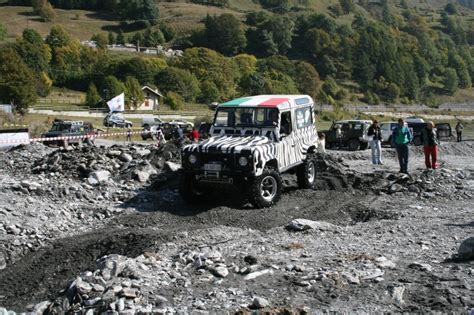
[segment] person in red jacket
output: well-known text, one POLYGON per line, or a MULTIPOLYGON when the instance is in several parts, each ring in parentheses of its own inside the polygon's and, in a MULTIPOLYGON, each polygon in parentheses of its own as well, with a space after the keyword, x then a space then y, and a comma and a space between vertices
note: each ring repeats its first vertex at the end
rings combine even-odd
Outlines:
POLYGON ((198 142, 200 138, 199 131, 195 128, 193 127, 190 133, 189 132, 189 137, 191 141, 196 142, 198 142))

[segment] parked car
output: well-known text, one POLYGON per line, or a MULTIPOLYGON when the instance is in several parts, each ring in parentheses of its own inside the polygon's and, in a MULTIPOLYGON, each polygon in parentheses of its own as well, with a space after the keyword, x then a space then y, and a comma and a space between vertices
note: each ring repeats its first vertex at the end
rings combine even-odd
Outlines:
MULTIPOLYGON (((407 123, 408 127, 412 130, 413 135, 413 139, 412 143, 415 145, 422 145, 422 132, 424 128, 425 130, 427 123, 425 122, 409 122, 407 123)), ((436 123, 435 126, 437 133, 438 139, 446 139, 451 137, 452 136, 451 127, 449 123, 436 123)))
POLYGON ((145 129, 150 129, 151 126, 158 126, 164 123, 163 119, 162 121, 158 116, 154 116, 152 117, 147 117, 143 118, 142 123, 142 127, 145 129))
POLYGON ((385 144, 390 144, 390 146, 392 142, 391 140, 393 129, 395 129, 398 124, 398 122, 392 122, 394 121, 390 122, 382 122, 381 121, 380 126, 382 137, 382 143, 385 144))
POLYGON ((405 122, 416 123, 423 123, 426 121, 423 118, 415 116, 412 116, 405 118, 405 122))
POLYGON ((170 122, 167 122, 161 125, 162 129, 164 135, 166 140, 172 139, 176 129, 179 127, 183 130, 183 134, 186 134, 190 132, 193 126, 193 124, 188 122, 181 122, 174 121, 170 122))
POLYGON ((202 142, 186 145, 182 150, 179 192, 186 202, 197 202, 209 195, 209 192, 224 185, 233 185, 238 187, 253 206, 259 208, 272 206, 280 199, 282 192, 282 174, 286 172, 296 172, 298 187, 314 189, 316 185, 316 162, 314 154, 318 137, 313 115, 314 101, 307 95, 264 95, 241 98, 219 105, 216 110, 215 120, 210 132, 210 138, 202 142))
POLYGON ((94 139, 96 132, 93 127, 91 123, 84 122, 80 121, 68 121, 60 120, 56 119, 53 124, 50 130, 40 136, 43 138, 70 137, 77 136, 91 136, 86 138, 86 137, 55 140, 51 141, 43 141, 43 144, 50 146, 51 145, 61 145, 66 147, 70 144, 74 144, 91 143, 94 139))
POLYGON ((110 113, 104 118, 103 123, 105 127, 111 127, 115 128, 119 127, 124 128, 128 128, 133 126, 133 122, 124 119, 122 115, 117 113, 110 113))
POLYGON ((320 133, 325 133, 326 137, 326 147, 331 148, 338 146, 338 140, 336 137, 336 132, 337 126, 341 126, 342 136, 342 146, 347 148, 352 151, 360 150, 364 150, 368 148, 369 138, 367 134, 369 128, 372 122, 369 120, 343 120, 334 122, 329 130, 325 131, 321 131, 320 133))

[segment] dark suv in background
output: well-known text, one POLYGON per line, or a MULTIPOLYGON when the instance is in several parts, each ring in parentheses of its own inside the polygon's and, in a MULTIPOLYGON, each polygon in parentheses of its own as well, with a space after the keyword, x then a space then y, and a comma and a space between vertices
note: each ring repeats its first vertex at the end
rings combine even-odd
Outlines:
POLYGON ((41 136, 43 138, 70 137, 79 136, 83 136, 80 138, 73 138, 56 140, 48 141, 49 140, 43 141, 43 144, 48 145, 55 145, 67 147, 70 144, 74 144, 91 143, 93 139, 96 134, 96 132, 91 123, 79 121, 72 121, 62 120, 56 119, 53 124, 50 130, 41 136))
POLYGON ((352 151, 360 150, 364 150, 368 148, 369 137, 367 135, 368 129, 371 125, 371 121, 367 120, 345 120, 334 122, 329 130, 319 132, 325 134, 326 138, 326 147, 331 148, 337 147, 339 143, 336 134, 337 125, 341 126, 342 136, 342 146, 347 148, 352 151))
MULTIPOLYGON (((427 123, 425 122, 408 122, 407 124, 410 129, 412 130, 413 136, 413 144, 416 145, 422 145, 422 132, 424 128, 425 130, 427 123)), ((438 139, 447 139, 451 138, 452 134, 452 132, 451 127, 449 123, 436 123, 435 126, 437 133, 438 139)))

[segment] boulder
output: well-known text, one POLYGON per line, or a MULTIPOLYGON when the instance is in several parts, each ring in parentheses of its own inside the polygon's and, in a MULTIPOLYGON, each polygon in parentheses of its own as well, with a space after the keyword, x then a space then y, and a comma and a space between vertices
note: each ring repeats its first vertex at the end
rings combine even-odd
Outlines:
POLYGON ((321 221, 315 221, 304 219, 296 219, 292 221, 286 226, 286 230, 295 231, 315 230, 326 231, 333 231, 338 229, 336 226, 330 223, 325 222, 321 221))
POLYGON ((130 154, 126 153, 122 153, 119 157, 120 160, 124 162, 130 162, 134 159, 133 158, 130 154))
POLYGON ((95 171, 90 174, 87 181, 91 185, 95 185, 108 181, 110 176, 110 172, 105 170, 100 170, 102 171, 95 171))
POLYGON ((173 172, 177 172, 181 167, 181 165, 170 161, 166 161, 168 162, 165 162, 165 166, 169 171, 173 172))
POLYGON ((210 270, 213 274, 214 276, 222 278, 228 277, 227 276, 229 273, 228 269, 224 266, 219 266, 215 267, 210 270))
POLYGON ((251 306, 251 308, 258 309, 260 309, 265 308, 269 306, 269 302, 265 299, 261 297, 255 297, 251 306))
POLYGON ((465 261, 474 260, 474 237, 470 237, 462 242, 458 250, 458 254, 457 258, 460 260, 465 261))
POLYGON ((144 183, 149 179, 150 175, 148 172, 142 171, 135 171, 134 174, 134 178, 138 180, 139 182, 144 183))

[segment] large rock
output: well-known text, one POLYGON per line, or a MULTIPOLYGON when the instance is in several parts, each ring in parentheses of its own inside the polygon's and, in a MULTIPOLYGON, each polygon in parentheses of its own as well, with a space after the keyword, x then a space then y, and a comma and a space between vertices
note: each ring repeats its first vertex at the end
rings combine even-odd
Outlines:
POLYGON ((458 259, 464 261, 474 260, 474 237, 470 237, 462 242, 458 250, 458 259))
POLYGON ((211 271, 212 272, 214 276, 222 278, 228 277, 227 276, 229 273, 228 269, 224 266, 219 266, 212 268, 211 271))
POLYGON ((252 308, 259 309, 265 308, 269 306, 269 302, 265 299, 261 297, 255 297, 251 306, 252 308))
POLYGON ((108 280, 118 275, 124 270, 125 264, 127 258, 123 256, 122 256, 114 254, 111 255, 102 257, 98 262, 98 267, 101 271, 102 277, 103 275, 104 280, 108 280))
POLYGON ((257 271, 250 273, 244 277, 244 280, 252 280, 263 275, 270 274, 274 273, 273 272, 273 271, 269 269, 264 269, 266 270, 258 271, 257 271))
POLYGON ((110 176, 110 172, 105 170, 100 170, 102 171, 97 171, 93 172, 89 175, 88 180, 87 180, 90 185, 95 185, 108 181, 110 176))
POLYGON ((165 164, 165 166, 169 171, 174 172, 178 171, 181 167, 181 165, 170 161, 167 161, 165 164))
POLYGON ((126 153, 122 153, 119 157, 120 160, 124 162, 130 162, 134 159, 133 158, 130 154, 126 153))
POLYGON ((146 183, 148 180, 150 176, 151 175, 147 172, 143 171, 135 171, 134 174, 135 179, 142 183, 146 183))
POLYGON ((315 230, 328 231, 333 231, 338 229, 335 225, 325 222, 319 221, 315 221, 304 219, 296 219, 292 221, 286 226, 286 230, 295 231, 315 230))

